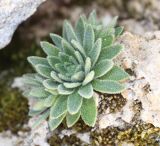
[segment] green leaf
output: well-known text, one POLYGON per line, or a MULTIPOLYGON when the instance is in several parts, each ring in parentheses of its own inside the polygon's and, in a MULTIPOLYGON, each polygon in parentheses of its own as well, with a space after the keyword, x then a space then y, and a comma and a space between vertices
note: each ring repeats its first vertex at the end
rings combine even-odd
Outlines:
POLYGON ((71 76, 73 75, 77 67, 77 66, 73 64, 71 65, 66 68, 67 72, 65 75, 70 77, 71 76))
POLYGON ((58 90, 59 94, 66 95, 72 94, 74 91, 74 89, 70 89, 63 87, 65 86, 61 84, 58 86, 58 90))
POLYGON ((105 80, 99 80, 97 79, 92 82, 93 88, 97 91, 104 93, 113 94, 121 93, 125 88, 124 85, 121 84, 115 81, 105 80))
POLYGON ((76 34, 75 33, 71 25, 68 21, 63 22, 65 23, 64 26, 64 27, 66 31, 65 30, 66 33, 67 39, 70 43, 72 39, 77 40, 76 34))
POLYGON ((85 73, 82 71, 80 71, 76 73, 71 77, 72 82, 73 81, 82 81, 84 79, 85 73))
POLYGON ((30 91, 27 90, 23 92, 22 95, 27 98, 28 98, 32 97, 30 95, 30 91))
POLYGON ((65 53, 69 55, 74 56, 74 49, 67 41, 63 40, 62 39, 62 43, 61 41, 63 49, 65 53))
POLYGON ((74 92, 74 93, 69 95, 68 97, 67 106, 68 112, 73 115, 74 114, 75 114, 80 110, 82 103, 83 98, 76 92, 74 92))
POLYGON ((80 16, 80 17, 76 25, 75 31, 78 39, 82 46, 83 43, 83 40, 85 27, 85 23, 83 17, 84 16, 80 16))
POLYGON ((116 27, 115 30, 115 36, 117 37, 121 35, 124 29, 124 27, 116 27))
POLYGON ((44 52, 49 56, 57 56, 60 50, 55 46, 50 43, 43 41, 41 42, 41 46, 44 52))
POLYGON ((113 44, 114 38, 114 36, 112 35, 105 35, 102 39, 102 49, 113 44))
POLYGON ((57 98, 58 97, 54 95, 50 95, 45 99, 44 100, 44 106, 47 107, 51 107, 56 100, 57 98))
POLYGON ((71 78, 67 76, 62 74, 58 74, 58 76, 61 80, 69 82, 71 81, 71 78))
POLYGON ((127 74, 124 70, 117 66, 114 66, 109 72, 100 78, 102 80, 108 80, 121 81, 126 79, 129 78, 128 72, 127 74))
POLYGON ((95 125, 97 117, 97 109, 96 104, 94 98, 90 98, 92 99, 84 99, 83 102, 81 109, 81 116, 84 122, 88 125, 93 127, 95 125))
POLYGON ((28 94, 31 96, 39 98, 43 98, 48 96, 50 94, 46 91, 45 91, 43 87, 39 87, 31 89, 30 93, 28 94))
POLYGON ((36 56, 31 56, 27 58, 28 62, 34 67, 39 64, 46 65, 44 66, 49 66, 48 62, 47 62, 46 58, 44 58, 36 56))
POLYGON ((80 51, 76 51, 74 52, 77 59, 79 63, 79 64, 84 65, 84 61, 82 55, 78 52, 80 51))
POLYGON ((91 60, 88 56, 85 61, 85 67, 84 65, 85 74, 88 74, 90 72, 91 68, 91 60))
POLYGON ((71 127, 77 122, 80 117, 80 112, 77 113, 73 115, 72 115, 68 113, 67 112, 66 119, 67 123, 67 127, 71 127))
POLYGON ((88 84, 84 86, 81 86, 79 90, 78 91, 78 92, 82 97, 87 98, 88 98, 88 99, 92 97, 94 92, 93 93, 93 88, 91 84, 88 84))
POLYGON ((91 51, 90 50, 89 57, 91 58, 92 66, 93 67, 97 61, 99 57, 101 50, 102 45, 102 41, 100 37, 95 43, 91 51))
POLYGON ((83 70, 83 66, 79 64, 80 65, 76 65, 76 68, 74 72, 75 73, 79 72, 83 70))
POLYGON ((22 80, 24 84, 27 84, 33 86, 42 86, 42 84, 38 81, 36 79, 34 75, 35 74, 25 74, 24 76, 23 74, 23 79, 22 80))
POLYGON ((59 52, 58 56, 62 63, 67 62, 69 62, 69 55, 67 55, 67 54, 63 52, 59 52))
POLYGON ((75 88, 81 85, 82 84, 78 82, 70 83, 65 82, 65 83, 62 84, 67 88, 75 88))
POLYGON ((104 75, 110 70, 111 70, 111 69, 113 66, 113 62, 111 60, 105 59, 106 60, 102 60, 97 63, 94 68, 95 74, 95 78, 96 78, 100 77, 104 75))
MULTIPOLYGON (((78 65, 79 64, 75 57, 71 56, 70 57, 70 62, 76 65, 78 65)), ((75 56, 75 51, 74 54, 75 56)))
POLYGON ((63 38, 66 40, 67 40, 67 36, 66 23, 63 23, 62 34, 63 38))
POLYGON ((64 82, 59 78, 59 77, 56 72, 52 71, 51 73, 51 77, 56 81, 60 83, 64 82))
POLYGON ((55 130, 61 123, 65 117, 66 115, 66 113, 65 113, 58 118, 54 119, 50 118, 49 121, 49 127, 51 131, 55 130))
POLYGON ((45 89, 46 91, 53 95, 54 95, 54 96, 59 94, 57 90, 53 89, 45 89))
POLYGON ((55 64, 60 63, 60 59, 58 57, 54 56, 48 56, 47 59, 50 66, 54 69, 55 69, 55 64))
POLYGON ((99 55, 99 60, 109 59, 113 59, 123 50, 123 46, 119 44, 116 44, 118 45, 114 45, 109 47, 104 48, 101 52, 100 57, 99 55))
POLYGON ((39 110, 38 111, 36 110, 30 109, 28 115, 34 117, 32 116, 37 116, 44 112, 45 109, 39 110))
POLYGON ((35 66, 37 72, 44 77, 49 78, 50 78, 50 72, 53 70, 49 67, 44 65, 39 65, 39 64, 35 66))
POLYGON ((110 22, 107 26, 109 28, 114 28, 116 26, 118 18, 118 16, 115 16, 110 22))
POLYGON ((43 80, 43 85, 45 88, 53 90, 54 88, 54 90, 57 89, 59 84, 53 80, 52 79, 48 79, 44 81, 43 80))
POLYGON ((95 38, 94 31, 91 25, 88 25, 86 28, 84 33, 83 46, 85 50, 86 54, 90 54, 89 53, 92 48, 94 44, 95 38))
POLYGON ((59 63, 55 64, 55 67, 56 71, 57 71, 62 74, 65 75, 66 73, 66 69, 65 69, 63 64, 62 63, 59 63))
POLYGON ((52 40, 55 44, 56 46, 62 50, 61 40, 62 42, 63 38, 62 37, 56 34, 51 33, 50 36, 52 40))
POLYGON ((33 129, 37 128, 38 126, 48 118, 49 114, 49 110, 47 110, 47 111, 40 115, 39 117, 34 123, 32 127, 33 127, 33 129))
POLYGON ((92 71, 88 73, 85 78, 83 82, 82 83, 83 86, 87 84, 93 80, 95 75, 95 73, 96 72, 92 71))
POLYGON ((80 53, 82 53, 85 57, 86 55, 85 50, 84 49, 78 41, 72 40, 71 42, 74 47, 74 48, 78 49, 80 53))
POLYGON ((50 114, 51 120, 53 118, 54 119, 58 118, 64 114, 65 112, 66 114, 67 108, 67 98, 68 100, 67 96, 58 96, 57 99, 54 104, 51 108, 50 114))
POLYGON ((36 80, 41 83, 46 79, 46 78, 42 76, 37 73, 34 74, 36 75, 34 75, 36 80))
POLYGON ((96 21, 97 17, 96 12, 94 9, 90 14, 89 17, 88 21, 89 19, 89 23, 91 23, 93 25, 97 25, 97 19, 96 21))
POLYGON ((34 104, 32 109, 35 111, 45 110, 46 108, 44 105, 44 100, 43 99, 38 101, 34 104))

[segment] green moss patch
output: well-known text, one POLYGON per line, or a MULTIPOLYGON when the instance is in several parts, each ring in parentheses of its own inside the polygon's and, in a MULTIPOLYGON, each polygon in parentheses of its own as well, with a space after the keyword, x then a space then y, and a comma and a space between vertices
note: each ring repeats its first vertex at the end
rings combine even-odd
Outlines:
POLYGON ((20 95, 21 94, 17 92, 19 91, 13 90, 9 91, 6 91, 6 94, 0 93, 0 132, 4 131, 5 130, 11 130, 11 132, 16 133, 22 128, 23 124, 27 122, 28 120, 28 100, 20 95))

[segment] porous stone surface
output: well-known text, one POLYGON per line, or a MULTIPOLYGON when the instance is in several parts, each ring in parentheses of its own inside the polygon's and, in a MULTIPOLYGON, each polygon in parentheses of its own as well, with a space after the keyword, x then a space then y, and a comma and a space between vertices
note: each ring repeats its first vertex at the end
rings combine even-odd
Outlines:
MULTIPOLYGON (((140 101, 142 105, 142 109, 140 113, 140 119, 147 123, 151 123, 152 124, 156 127, 160 127, 160 111, 159 107, 160 103, 160 70, 160 31, 155 31, 157 32, 149 32, 144 34, 144 37, 137 36, 130 33, 124 33, 120 39, 118 40, 125 46, 126 50, 118 57, 116 61, 119 63, 121 62, 122 66, 126 69, 132 70, 133 74, 130 79, 130 80, 127 84, 127 90, 122 93, 123 97, 125 97, 126 98, 128 102, 133 102, 136 100, 140 101)), ((132 107, 128 109, 132 110, 132 107)))
POLYGON ((0 0, 0 35, 0 49, 5 47, 11 40, 14 33, 19 24, 25 20, 29 17, 35 12, 37 8, 41 3, 45 1, 45 0, 10 0, 0 0))
POLYGON ((35 120, 36 120, 34 117, 32 120, 31 118, 28 124, 29 125, 24 125, 24 129, 23 130, 18 132, 17 135, 13 135, 10 131, 7 131, 0 133, 0 146, 37 146, 49 146, 49 144, 47 142, 47 135, 49 131, 47 122, 43 122, 40 126, 35 129, 32 129, 32 126, 35 120), (24 130, 27 129, 29 130, 24 130))
POLYGON ((116 60, 117 64, 122 64, 123 68, 132 72, 132 75, 130 76, 130 80, 126 83, 127 89, 122 93, 123 97, 127 99, 127 102, 120 112, 116 113, 109 113, 100 117, 99 126, 101 128, 105 128, 109 126, 122 126, 123 122, 131 124, 132 120, 134 116, 134 101, 138 100, 142 104, 142 108, 140 112, 140 117, 136 120, 141 120, 147 123, 151 123, 156 127, 160 127, 160 111, 159 107, 160 103, 160 51, 160 30, 155 32, 149 32, 144 34, 144 37, 137 36, 132 34, 128 32, 124 33, 119 40, 120 43, 124 44, 125 48, 126 48, 116 60))

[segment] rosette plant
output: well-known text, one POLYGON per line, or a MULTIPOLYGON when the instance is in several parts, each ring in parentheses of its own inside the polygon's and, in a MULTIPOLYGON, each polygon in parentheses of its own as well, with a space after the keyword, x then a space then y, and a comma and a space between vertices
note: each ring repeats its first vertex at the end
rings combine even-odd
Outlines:
POLYGON ((122 33, 123 27, 116 27, 117 16, 107 26, 103 26, 101 22, 97 22, 95 10, 90 14, 88 20, 85 16, 81 15, 74 29, 68 21, 64 21, 62 37, 56 34, 50 34, 51 39, 53 40, 54 44, 46 42, 41 42, 41 47, 46 54, 46 58, 34 56, 28 57, 28 60, 36 71, 36 73, 24 75, 24 82, 29 85, 29 89, 25 93, 25 95, 34 99, 35 103, 30 111, 30 116, 39 116, 39 120, 35 122, 36 126, 46 119, 48 121, 50 129, 53 130, 59 126, 66 116, 67 127, 73 126, 78 120, 81 117, 86 124, 90 126, 95 126, 97 115, 97 107, 96 98, 94 93, 97 92, 112 94, 121 93, 125 88, 122 82, 124 79, 128 78, 128 74, 122 69, 114 64, 113 60, 120 52, 123 48, 122 45, 115 43, 116 38, 122 33))

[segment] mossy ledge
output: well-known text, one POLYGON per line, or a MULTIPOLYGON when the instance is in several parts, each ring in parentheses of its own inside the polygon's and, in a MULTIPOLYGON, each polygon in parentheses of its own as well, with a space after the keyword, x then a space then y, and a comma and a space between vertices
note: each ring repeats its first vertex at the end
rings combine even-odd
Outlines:
MULTIPOLYGON (((146 123, 140 120, 138 120, 140 115, 141 104, 139 101, 135 101, 134 106, 135 115, 132 121, 132 124, 128 125, 123 129, 122 129, 115 127, 108 127, 104 129, 92 128, 88 126, 85 125, 82 120, 79 120, 73 127, 68 129, 64 122, 57 130, 57 134, 54 133, 50 138, 49 136, 48 143, 52 146, 61 146, 65 145, 70 146, 115 146, 121 146, 123 142, 129 143, 133 143, 136 146, 159 146, 160 142, 160 128, 155 127, 151 124, 150 123, 146 123), (90 145, 82 141, 77 135, 79 133, 83 134, 89 132, 90 141, 90 145), (67 130, 71 130, 76 131, 76 133, 69 135, 65 135, 62 139, 59 135, 64 129, 67 130)), ((106 111, 100 110, 104 105, 106 110, 107 107, 108 108, 110 109, 110 112, 115 112, 120 111, 121 109, 125 104, 125 99, 120 94, 116 94, 111 96, 107 94, 103 94, 105 95, 101 95, 100 100, 101 105, 100 103, 99 111, 98 109, 99 114, 102 114, 106 111), (108 103, 108 101, 111 101, 114 100, 116 105, 115 111, 112 111, 112 109, 113 105, 108 103), (105 97, 110 97, 108 98, 103 98, 105 97), (117 107, 120 106, 120 108, 117 107)))
POLYGON ((9 89, 9 91, 7 91, 4 93, 0 93, 1 97, 0 95, 0 132, 4 131, 9 130, 13 133, 15 134, 20 130, 22 129, 24 123, 28 123, 27 122, 29 118, 28 115, 28 108, 29 110, 28 104, 28 100, 21 95, 16 89, 9 89))
MULTIPOLYGON (((70 146, 112 146, 121 146, 123 142, 132 143, 136 146, 159 146, 160 142, 160 128, 157 128, 155 127, 151 124, 147 123, 139 122, 140 123, 122 130, 116 127, 109 127, 105 129, 99 129, 93 130, 93 127, 90 133, 90 139, 91 143, 89 144, 88 144, 84 142, 79 138, 78 138, 76 134, 71 134, 70 136, 66 135, 62 138, 57 134, 51 136, 48 140, 50 146, 61 146, 65 145, 70 146)), ((87 129, 83 129, 85 132, 86 130, 87 129)), ((81 133, 82 131, 82 129, 81 128, 81 133)))

